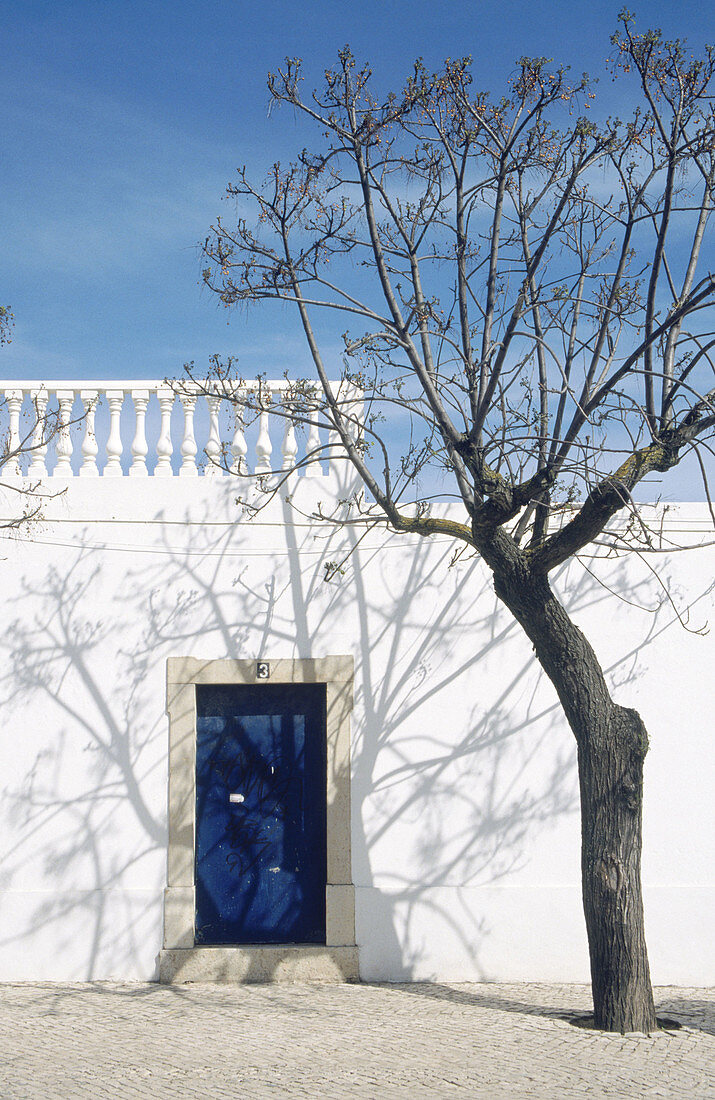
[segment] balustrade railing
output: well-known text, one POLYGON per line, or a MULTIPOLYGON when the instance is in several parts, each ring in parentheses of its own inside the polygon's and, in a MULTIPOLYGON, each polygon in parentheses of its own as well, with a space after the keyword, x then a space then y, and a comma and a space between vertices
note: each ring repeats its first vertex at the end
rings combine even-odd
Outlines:
MULTIPOLYGON (((119 382, 16 381, 0 386, 0 477, 54 478, 179 477, 265 476, 297 467, 306 476, 322 476, 336 457, 336 437, 325 425, 271 412, 271 400, 285 413, 281 400, 291 385, 284 381, 261 381, 260 386, 265 398, 257 409, 249 409, 206 387, 143 381, 119 382)), ((362 396, 354 387, 334 382, 334 388, 357 424, 362 396)), ((246 383, 237 392, 242 397, 258 390, 258 383, 246 383)))

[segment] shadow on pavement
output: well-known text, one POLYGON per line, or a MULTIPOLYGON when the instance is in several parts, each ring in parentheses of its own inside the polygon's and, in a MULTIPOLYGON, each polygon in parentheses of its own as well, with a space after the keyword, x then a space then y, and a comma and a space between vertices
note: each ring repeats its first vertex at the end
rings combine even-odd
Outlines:
MULTIPOLYGON (((436 983, 371 983, 380 988, 390 988, 412 996, 446 1001, 463 1006, 472 1006, 547 1018, 573 1020, 575 1016, 588 1016, 584 1011, 584 999, 590 1004, 590 988, 586 985, 552 986, 542 983, 523 987, 533 990, 535 999, 526 1001, 509 996, 506 990, 515 988, 497 983, 487 989, 482 985, 472 988, 436 983), (553 1004, 545 1003, 550 987, 553 991, 553 1004), (559 996, 565 987, 568 991, 568 997, 559 996)), ((686 1026, 715 1036, 715 999, 693 997, 659 996, 656 988, 656 1007, 659 1018, 671 1020, 678 1026, 686 1026)))

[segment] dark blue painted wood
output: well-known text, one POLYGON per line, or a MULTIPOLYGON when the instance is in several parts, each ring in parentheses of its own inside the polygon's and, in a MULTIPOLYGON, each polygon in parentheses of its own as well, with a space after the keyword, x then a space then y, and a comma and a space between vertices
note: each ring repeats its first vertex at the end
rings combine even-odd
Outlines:
POLYGON ((197 944, 325 942, 326 833, 325 828, 326 779, 325 774, 325 685, 265 685, 254 686, 197 686, 196 927, 197 944), (231 801, 232 794, 242 801, 231 801))

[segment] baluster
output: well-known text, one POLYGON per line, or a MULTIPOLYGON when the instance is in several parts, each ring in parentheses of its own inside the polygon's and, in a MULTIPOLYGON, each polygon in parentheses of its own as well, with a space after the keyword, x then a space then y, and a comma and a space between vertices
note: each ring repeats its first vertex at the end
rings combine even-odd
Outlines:
POLYGON ((56 447, 57 462, 53 473, 53 477, 68 478, 73 476, 71 463, 72 451, 72 443, 70 431, 70 423, 72 416, 72 408, 74 400, 74 390, 57 390, 56 395, 59 406, 59 426, 56 447))
POLYGON ((136 425, 135 433, 131 448, 133 459, 132 464, 129 470, 129 475, 133 477, 146 477, 148 473, 146 463, 146 456, 148 452, 148 447, 146 439, 145 423, 146 413, 149 397, 148 390, 130 391, 135 411, 136 425))
MULTIPOLYGON (((336 473, 344 472, 346 468, 346 453, 340 433, 336 428, 328 433, 329 473, 336 473)), ((342 415, 342 423, 348 435, 352 435, 352 423, 348 419, 351 409, 348 397, 351 391, 351 385, 343 380, 333 390, 335 397, 338 418, 342 415)))
POLYGON ((204 473, 207 477, 223 476, 224 471, 221 465, 221 444, 219 430, 219 413, 221 398, 216 395, 207 395, 207 403, 209 411, 210 426, 208 439, 205 450, 207 462, 204 473))
POLYGON ((259 433, 256 445, 256 459, 255 474, 263 474, 270 473, 272 469, 271 462, 272 445, 269 432, 269 413, 265 408, 260 412, 259 427, 259 433))
POLYGON ((47 426, 46 409, 49 395, 45 389, 31 391, 31 395, 36 419, 31 442, 32 454, 28 475, 33 478, 43 478, 47 476, 47 471, 45 458, 47 451, 47 426))
POLYGON ((21 477, 22 473, 18 453, 20 446, 19 423, 23 397, 23 390, 10 390, 5 394, 9 415, 8 451, 11 457, 5 462, 2 472, 5 477, 21 477))
POLYGON ((194 436, 194 413, 196 401, 196 397, 185 393, 180 395, 180 399, 184 412, 184 436, 181 447, 181 452, 183 459, 179 472, 180 476, 198 476, 195 458, 197 451, 197 447, 194 436))
POLYGON ((349 390, 350 394, 350 402, 348 406, 348 412, 350 417, 349 428, 349 433, 354 442, 359 442, 362 437, 362 419, 364 407, 364 403, 362 391, 358 387, 351 385, 349 390))
POLYGON ((98 477, 99 473, 96 460, 98 449, 95 433, 95 417, 98 395, 97 391, 82 390, 79 395, 83 404, 85 424, 85 433, 81 449, 84 460, 79 471, 79 477, 98 477))
MULTIPOLYGON (((348 400, 345 408, 348 419, 346 427, 349 436, 353 443, 360 444, 363 437, 362 428, 362 423, 364 403, 362 391, 351 383, 347 389, 348 400)), ((347 459, 344 464, 345 468, 345 477, 354 478, 358 476, 355 466, 347 459)))
POLYGON ((328 469, 329 473, 334 473, 339 472, 342 468, 341 459, 344 452, 340 435, 337 430, 333 429, 328 432, 328 469))
POLYGON ((294 423, 291 417, 287 417, 285 424, 285 429, 282 444, 282 451, 283 459, 282 466, 283 470, 290 470, 294 468, 298 448, 297 443, 294 423))
POLYGON ((171 418, 175 397, 174 392, 164 387, 159 389, 157 393, 161 414, 161 425, 159 438, 157 444, 157 462, 154 472, 154 476, 161 477, 169 477, 173 476, 171 461, 173 450, 171 435, 171 418))
MULTIPOLYGON (((357 386, 350 384, 348 388, 349 400, 346 407, 346 413, 349 418, 347 425, 347 431, 350 438, 359 447, 363 438, 363 412, 364 406, 363 393, 357 386)), ((347 480, 360 478, 353 464, 346 457, 344 464, 344 476, 347 480)))
POLYGON ((124 398, 124 390, 113 390, 105 392, 110 412, 110 431, 106 447, 107 455, 107 461, 104 471, 104 477, 119 477, 123 476, 121 464, 122 451, 123 451, 121 438, 120 423, 121 414, 124 398))
POLYGON ((230 470, 233 475, 245 476, 249 473, 246 460, 247 446, 243 429, 244 425, 244 406, 240 403, 244 397, 244 391, 239 391, 237 396, 238 400, 234 405, 234 418, 235 426, 231 449, 233 460, 230 470))
POLYGON ((318 476, 322 475, 322 467, 320 461, 322 442, 318 424, 318 420, 320 413, 320 407, 316 406, 308 409, 308 414, 311 418, 306 446, 306 455, 307 459, 306 468, 306 474, 310 476, 318 476))

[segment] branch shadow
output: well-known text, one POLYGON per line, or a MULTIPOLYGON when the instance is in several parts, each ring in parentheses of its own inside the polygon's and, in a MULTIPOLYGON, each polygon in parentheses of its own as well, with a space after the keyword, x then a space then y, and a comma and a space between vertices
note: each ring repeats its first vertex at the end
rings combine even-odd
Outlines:
MULTIPOLYGON (((5 848, 0 873, 6 889, 19 877, 21 891, 31 868, 30 893, 40 888, 30 924, 32 936, 51 928, 57 954, 77 952, 73 940, 80 927, 84 942, 81 974, 89 980, 107 964, 101 960, 116 934, 116 922, 107 913, 112 891, 165 851, 167 830, 150 794, 163 768, 154 743, 162 722, 144 722, 146 663, 115 647, 112 641, 127 610, 117 611, 116 620, 95 616, 96 594, 102 583, 103 566, 97 552, 82 546, 66 569, 52 564, 39 582, 26 577, 9 607, 32 608, 30 614, 19 613, 4 635, 5 663, 0 685, 7 718, 14 713, 28 748, 34 740, 36 748, 19 783, 6 783, 2 791, 6 829, 15 839, 5 848), (26 730, 24 712, 29 701, 45 715, 43 725, 26 730), (130 829, 120 838, 122 824, 130 829)), ((123 912, 120 953, 126 963, 138 957, 148 915, 140 901, 138 910, 123 912)), ((22 931, 0 934, 0 946, 22 942, 22 931)))
MULTIPOLYGON (((484 986, 458 987, 439 982, 383 983, 371 983, 373 986, 390 988, 418 999, 438 1000, 461 1006, 492 1009, 505 1012, 577 1023, 580 1018, 587 1018, 583 1011, 584 1001, 590 1001, 591 989, 585 985, 570 986, 566 992, 560 987, 551 987, 530 983, 529 990, 534 996, 525 1001, 514 996, 496 982, 490 989, 484 986)), ((659 996, 660 991, 655 988, 656 1009, 659 1020, 669 1023, 715 1035, 715 1001, 704 998, 659 996)))
MULTIPOLYGON (((84 980, 146 969, 146 939, 156 936, 166 853, 166 733, 164 672, 166 657, 306 657, 353 652, 356 675, 352 771, 354 883, 373 892, 369 920, 363 914, 362 935, 380 940, 379 962, 402 981, 424 978, 425 921, 446 930, 480 978, 489 978, 481 951, 492 930, 483 915, 445 902, 445 889, 505 883, 528 862, 528 838, 578 810, 574 747, 555 701, 550 703, 530 653, 493 594, 486 570, 477 559, 450 568, 451 546, 381 535, 366 543, 351 531, 299 523, 285 500, 256 522, 219 523, 209 499, 179 524, 158 513, 149 539, 133 551, 101 542, 91 525, 47 567, 26 570, 11 607, 0 686, 7 710, 22 728, 23 710, 47 702, 46 723, 27 739, 22 773, 5 787, 3 811, 13 840, 4 853, 0 871, 5 887, 41 881, 44 892, 21 927, 0 936, 0 945, 20 951, 32 936, 51 934, 59 950, 73 951, 84 980), (119 917, 109 901, 139 882, 147 904, 119 917), (348 556, 345 575, 327 583, 325 563, 348 556), (455 695, 461 708, 457 724, 445 716, 455 695), (485 668, 500 674, 487 682, 485 668)), ((568 609, 578 617, 611 595, 585 573, 569 580, 568 609)), ((611 670, 623 685, 640 675, 639 654, 663 627, 656 613, 641 644, 611 670)), ((634 596, 627 573, 615 571, 608 583, 634 596)))

